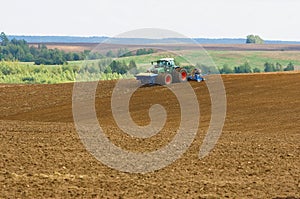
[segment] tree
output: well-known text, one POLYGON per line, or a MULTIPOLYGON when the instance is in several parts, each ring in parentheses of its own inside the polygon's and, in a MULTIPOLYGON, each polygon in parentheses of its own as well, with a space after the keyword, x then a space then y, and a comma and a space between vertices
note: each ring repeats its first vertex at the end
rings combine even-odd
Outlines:
POLYGON ((252 70, 249 63, 247 62, 245 62, 245 63, 239 66, 234 68, 234 72, 237 73, 252 73, 252 70))
POLYGON ((233 70, 233 69, 228 66, 228 64, 224 64, 222 69, 220 69, 220 73, 223 74, 227 74, 235 72, 233 70))
POLYGON ((248 35, 246 41, 247 44, 251 44, 249 43, 256 44, 263 44, 264 42, 264 40, 257 35, 256 35, 250 34, 252 35, 248 35))
POLYGON ((289 62, 289 63, 285 69, 283 70, 286 71, 293 71, 294 70, 294 66, 292 62, 289 62))
POLYGON ((132 56, 132 52, 130 51, 126 48, 122 48, 120 49, 119 49, 117 53, 117 57, 125 57, 132 56))
POLYGON ((256 73, 260 73, 262 71, 260 69, 256 67, 256 68, 253 69, 253 72, 256 73))
POLYGON ((274 72, 275 70, 274 64, 269 62, 266 62, 264 65, 264 72, 274 72))
POLYGON ((142 55, 154 53, 154 50, 151 48, 147 50, 148 49, 144 48, 142 49, 138 49, 136 52, 136 54, 137 56, 142 55))
POLYGON ((137 66, 134 60, 130 60, 128 67, 128 71, 126 72, 130 72, 132 74, 137 74, 138 73, 137 66))
POLYGON ((9 42, 9 40, 4 32, 1 32, 0 37, 1 41, 1 45, 4 46, 6 46, 9 42))
POLYGON ((38 48, 31 46, 30 48, 28 44, 25 40, 18 40, 13 38, 10 42, 4 33, 1 33, 0 36, 2 42, 1 43, 0 55, 1 60, 8 60, 6 61, 16 60, 24 62, 34 62, 38 65, 42 64, 55 65, 63 64, 67 61, 76 60, 82 60, 83 58, 82 53, 79 53, 77 59, 75 55, 76 54, 66 53, 63 51, 56 49, 47 49, 46 45, 42 44, 38 44, 38 48))
POLYGON ((108 74, 112 73, 112 70, 110 66, 107 66, 105 70, 104 69, 104 73, 108 74))
POLYGON ((129 64, 128 68, 129 66, 129 69, 136 68, 137 66, 134 60, 130 60, 129 64))
POLYGON ((278 62, 276 62, 275 70, 278 71, 283 71, 283 66, 278 62))
POLYGON ((112 73, 126 74, 125 73, 127 72, 127 68, 128 68, 125 62, 123 61, 124 62, 117 61, 113 60, 115 61, 111 61, 113 62, 109 65, 112 71, 112 73))
POLYGON ((116 57, 112 50, 111 50, 107 52, 106 55, 108 57, 116 57))
POLYGON ((73 55, 73 60, 76 61, 83 59, 82 58, 79 54, 75 53, 73 55))

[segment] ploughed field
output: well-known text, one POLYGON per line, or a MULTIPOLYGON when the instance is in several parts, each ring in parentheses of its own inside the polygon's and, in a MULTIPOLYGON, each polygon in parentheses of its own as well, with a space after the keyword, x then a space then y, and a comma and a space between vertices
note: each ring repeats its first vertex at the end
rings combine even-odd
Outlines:
MULTIPOLYGON (((199 50, 200 46, 207 50, 230 51, 300 51, 300 44, 150 44, 146 45, 146 44, 141 45, 133 44, 113 44, 101 43, 101 49, 105 52, 111 50, 116 51, 122 48, 130 48, 128 49, 135 48, 133 49, 140 48, 153 48, 159 50, 159 49, 172 50, 199 50)), ((92 50, 96 48, 100 43, 43 43, 50 49, 58 49, 63 50, 67 52, 81 52, 85 50, 92 50)), ((32 46, 38 47, 39 43, 30 43, 31 47, 32 46)))
MULTIPOLYGON (((198 159, 199 149, 209 126, 211 115, 211 103, 206 83, 190 82, 198 98, 201 115, 197 135, 188 150, 175 162, 160 170, 144 174, 136 174, 121 172, 108 167, 95 159, 84 147, 75 128, 72 112, 72 96, 73 84, 41 85, 0 85, 0 103, 1 107, 0 118, 0 198, 71 198, 75 197, 94 198, 246 198, 300 198, 300 73, 274 73, 272 74, 240 75, 226 75, 222 76, 226 90, 227 100, 227 114, 222 134, 215 147, 208 156, 198 159)), ((133 120, 140 125, 147 125, 150 120, 148 114, 151 105, 159 103, 165 108, 167 115, 166 124, 159 134, 147 139, 133 138, 121 132, 112 116, 111 97, 116 81, 102 81, 98 86, 95 105, 99 122, 106 135, 115 145, 130 151, 147 152, 156 150, 166 145, 174 137, 179 126, 181 116, 179 102, 170 90, 162 86, 142 87, 135 92, 130 101, 130 110, 133 120)))

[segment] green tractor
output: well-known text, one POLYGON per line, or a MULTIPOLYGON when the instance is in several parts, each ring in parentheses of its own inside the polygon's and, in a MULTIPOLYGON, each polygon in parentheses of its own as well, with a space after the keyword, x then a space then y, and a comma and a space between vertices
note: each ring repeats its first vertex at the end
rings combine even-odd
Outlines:
POLYGON ((174 58, 163 58, 156 61, 151 62, 152 66, 152 67, 148 69, 146 73, 140 73, 136 75, 136 79, 141 81, 142 84, 148 84, 152 85, 153 84, 168 85, 172 83, 176 83, 185 82, 188 80, 188 74, 186 70, 186 69, 180 67, 175 65, 174 58))

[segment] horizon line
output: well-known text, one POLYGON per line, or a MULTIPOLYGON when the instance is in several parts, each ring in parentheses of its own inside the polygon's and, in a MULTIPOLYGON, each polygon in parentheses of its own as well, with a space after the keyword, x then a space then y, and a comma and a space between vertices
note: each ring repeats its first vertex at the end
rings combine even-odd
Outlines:
MULTIPOLYGON (((223 40, 221 39, 227 40, 225 39, 232 40, 246 40, 246 38, 236 37, 211 37, 213 38, 207 37, 187 37, 189 38, 181 37, 177 37, 159 38, 150 38, 144 37, 146 38, 136 37, 115 37, 105 36, 93 35, 89 36, 81 35, 28 35, 22 34, 24 35, 14 34, 9 34, 6 36, 11 37, 15 37, 13 36, 20 37, 66 37, 73 38, 71 37, 86 38, 102 38, 121 39, 144 39, 157 40, 176 39, 198 39, 217 40, 223 40)), ((271 41, 296 42, 300 42, 299 40, 291 40, 273 39, 262 39, 265 41, 271 41)))

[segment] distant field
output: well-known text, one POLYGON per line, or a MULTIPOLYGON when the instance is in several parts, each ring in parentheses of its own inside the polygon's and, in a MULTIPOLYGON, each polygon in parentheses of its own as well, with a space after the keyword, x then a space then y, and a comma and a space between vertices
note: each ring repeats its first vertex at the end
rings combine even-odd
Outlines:
POLYGON ((164 57, 174 57, 183 65, 189 65, 188 61, 192 60, 192 63, 199 63, 211 66, 212 60, 218 68, 222 68, 225 63, 230 67, 233 68, 242 64, 248 62, 252 68, 256 67, 262 70, 264 69, 264 62, 270 62, 275 64, 277 62, 284 66, 291 62, 295 65, 300 65, 300 51, 219 51, 211 50, 207 51, 207 55, 204 51, 194 50, 182 50, 184 51, 166 52, 162 52, 148 55, 138 56, 119 58, 120 60, 124 60, 128 62, 133 59, 138 65, 142 66, 149 65, 151 61, 164 57), (210 56, 211 60, 209 58, 210 56))
MULTIPOLYGON (((113 50, 117 50, 121 48, 142 48, 146 47, 158 49, 173 50, 194 50, 198 49, 202 47, 207 50, 236 51, 300 51, 300 44, 261 44, 263 45, 257 44, 201 44, 163 44, 141 45, 133 45, 111 44, 101 44, 101 47, 104 51, 109 49, 113 50)), ((50 50, 55 48, 67 51, 79 52, 85 50, 91 50, 97 47, 98 43, 44 43, 50 50)), ((37 43, 32 43, 29 45, 37 46, 37 43)))
MULTIPOLYGON (((211 63, 211 60, 201 60, 200 56, 203 55, 203 47, 206 51, 218 68, 223 67, 224 63, 233 68, 247 61, 253 69, 256 67, 262 70, 265 62, 270 62, 274 63, 278 62, 284 66, 291 62, 295 65, 300 65, 300 45, 290 44, 266 44, 262 45, 240 44, 206 44, 202 45, 184 44, 176 44, 138 45, 130 45, 108 44, 101 44, 100 52, 104 53, 110 50, 116 51, 121 48, 135 49, 147 47, 150 48, 157 49, 158 53, 154 54, 134 57, 120 58, 123 60, 128 61, 133 59, 140 65, 148 65, 150 61, 166 56, 170 57, 171 56, 176 57, 182 62, 186 61, 180 57, 188 59, 196 59, 202 63, 211 63), (173 54, 169 51, 172 51, 176 54, 173 54)), ((50 43, 45 45, 49 48, 56 48, 67 51, 73 51, 77 52, 85 50, 92 50, 96 48, 98 44, 85 43, 69 44, 50 43)), ((36 43, 31 45, 37 45, 36 43)), ((187 64, 186 62, 181 64, 187 64)))
MULTIPOLYGON (((275 64, 277 62, 284 66, 285 66, 290 62, 291 62, 295 65, 300 65, 300 51, 215 51, 209 50, 211 51, 207 51, 209 56, 210 56, 215 63, 217 67, 221 67, 225 64, 229 65, 227 66, 233 67, 237 66, 246 62, 250 62, 249 63, 252 68, 258 67, 257 68, 263 69, 264 67, 264 63, 267 62, 271 62, 275 64)), ((186 52, 182 52, 183 56, 190 58, 198 56, 196 51, 184 51, 186 52)))

